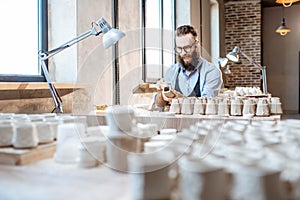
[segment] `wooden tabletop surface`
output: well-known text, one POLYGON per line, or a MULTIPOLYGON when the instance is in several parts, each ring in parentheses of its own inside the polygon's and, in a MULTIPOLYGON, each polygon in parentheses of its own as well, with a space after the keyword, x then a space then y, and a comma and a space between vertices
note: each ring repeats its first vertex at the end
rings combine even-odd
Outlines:
POLYGON ((80 168, 75 164, 63 164, 57 163, 52 159, 47 159, 29 165, 19 166, 0 165, 0 199, 5 200, 65 200, 69 199, 74 200, 91 199, 116 200, 114 199, 127 200, 132 199, 130 195, 129 180, 129 175, 112 170, 103 165, 93 168, 80 168))

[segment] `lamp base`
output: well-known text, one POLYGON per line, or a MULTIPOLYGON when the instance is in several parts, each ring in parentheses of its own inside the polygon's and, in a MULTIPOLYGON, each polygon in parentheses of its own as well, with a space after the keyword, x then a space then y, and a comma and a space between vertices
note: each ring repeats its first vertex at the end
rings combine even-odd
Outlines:
POLYGON ((56 107, 52 110, 52 113, 63 113, 62 105, 60 105, 56 107))

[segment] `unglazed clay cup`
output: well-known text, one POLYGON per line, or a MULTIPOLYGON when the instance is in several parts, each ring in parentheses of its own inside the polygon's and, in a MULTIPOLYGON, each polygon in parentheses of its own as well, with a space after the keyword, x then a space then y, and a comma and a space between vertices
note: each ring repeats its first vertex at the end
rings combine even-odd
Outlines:
POLYGON ((169 150, 164 150, 164 151, 148 154, 130 154, 128 157, 128 161, 129 167, 131 192, 133 199, 170 199, 171 195, 172 184, 172 180, 170 177, 170 172, 173 166, 173 162, 175 161, 173 152, 169 150))
POLYGON ((71 164, 76 163, 76 161, 78 150, 78 145, 80 144, 80 140, 83 136, 86 130, 85 129, 85 125, 81 123, 65 123, 67 124, 62 124, 58 125, 57 134, 57 141, 56 152, 54 156, 54 160, 59 163, 67 164, 71 164))
POLYGON ((193 114, 199 114, 203 115, 205 114, 205 110, 206 106, 205 99, 199 98, 195 100, 194 109, 193 114))
POLYGON ((250 99, 247 99, 243 101, 243 108, 242 112, 243 116, 254 116, 255 114, 255 106, 254 102, 250 99))
POLYGON ((194 105, 191 100, 190 98, 187 98, 183 99, 183 101, 181 105, 181 114, 184 114, 189 115, 193 114, 194 106, 194 105))
POLYGON ((126 134, 120 135, 122 134, 115 134, 110 133, 106 141, 106 153, 107 163, 110 168, 117 171, 126 172, 128 171, 128 163, 127 158, 128 154, 139 151, 138 150, 138 139, 134 137, 128 136, 126 134))
POLYGON ((242 114, 242 104, 240 100, 238 99, 232 99, 231 102, 231 107, 230 112, 232 116, 241 116, 242 114))
POLYGON ((111 106, 106 108, 106 113, 105 117, 110 131, 115 131, 130 132, 132 129, 133 125, 135 121, 134 111, 133 107, 129 106, 122 106, 116 105, 118 106, 111 106))
POLYGON ((174 98, 175 96, 175 95, 171 90, 170 86, 168 85, 163 85, 162 88, 162 92, 166 97, 170 98, 174 98))
POLYGON ((214 99, 211 98, 207 100, 207 102, 205 111, 206 113, 204 114, 209 115, 216 115, 218 114, 218 110, 216 109, 218 109, 218 105, 216 104, 214 99))
POLYGON ((106 137, 105 139, 105 137, 99 138, 101 137, 88 137, 82 139, 79 146, 78 147, 78 152, 76 162, 77 160, 77 166, 80 167, 84 168, 95 167, 99 164, 105 162, 106 137))
POLYGON ((181 112, 181 104, 180 104, 178 99, 172 99, 172 102, 170 108, 170 112, 172 112, 176 114, 180 114, 181 112))
POLYGON ((221 167, 217 167, 209 164, 202 160, 196 157, 188 156, 183 156, 178 160, 180 179, 180 183, 179 181, 180 189, 181 199, 192 199, 213 200, 211 199, 217 200, 221 200, 225 199, 226 178, 225 173, 221 167))
POLYGON ((269 116, 270 114, 269 103, 268 105, 267 100, 262 98, 261 100, 260 98, 257 104, 256 113, 257 116, 269 116))
POLYGON ((45 122, 37 121, 38 122, 34 122, 34 123, 36 127, 37 134, 39 142, 39 144, 47 143, 55 141, 54 140, 55 135, 54 131, 55 131, 51 124, 45 122))
POLYGON ((38 138, 36 128, 34 124, 28 123, 21 123, 16 125, 16 130, 13 135, 12 143, 15 149, 16 148, 30 148, 37 147, 38 143, 38 138))
POLYGON ((15 126, 11 123, 3 123, 5 124, 0 124, 0 147, 10 146, 12 145, 12 141, 15 130, 15 126))

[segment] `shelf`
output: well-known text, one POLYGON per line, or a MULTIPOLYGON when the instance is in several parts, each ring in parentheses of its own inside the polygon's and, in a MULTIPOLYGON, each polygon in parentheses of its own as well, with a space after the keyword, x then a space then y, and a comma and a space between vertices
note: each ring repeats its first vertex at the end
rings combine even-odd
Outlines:
MULTIPOLYGON (((51 94, 47 83, 45 82, 0 82, 0 100, 22 99, 43 98, 47 98, 51 97, 51 94)), ((66 83, 54 83, 54 85, 60 96, 63 96, 73 92, 77 90, 91 87, 92 86, 88 84, 66 83)))
POLYGON ((140 84, 136 87, 134 88, 132 92, 133 94, 148 93, 153 93, 157 92, 156 85, 156 84, 143 83, 141 84, 140 84))
MULTIPOLYGON (((47 82, 0 82, 0 91, 3 90, 42 90, 49 89, 47 82)), ((74 89, 87 88, 92 86, 88 84, 83 84, 65 83, 54 83, 54 85, 56 88, 57 89, 74 89)))

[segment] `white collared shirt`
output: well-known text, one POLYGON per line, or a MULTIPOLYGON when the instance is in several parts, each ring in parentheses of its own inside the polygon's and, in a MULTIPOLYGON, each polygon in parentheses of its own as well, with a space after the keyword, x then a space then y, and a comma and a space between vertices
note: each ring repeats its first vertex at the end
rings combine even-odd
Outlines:
POLYGON ((178 77, 179 88, 184 96, 190 96, 192 93, 198 81, 199 75, 200 77, 199 85, 201 97, 212 97, 217 96, 221 87, 223 82, 221 72, 215 65, 200 57, 198 65, 195 70, 195 71, 188 75, 185 72, 185 70, 182 70, 183 68, 180 63, 173 64, 166 72, 164 79, 165 82, 171 85, 172 88, 175 89, 176 82, 178 77))

